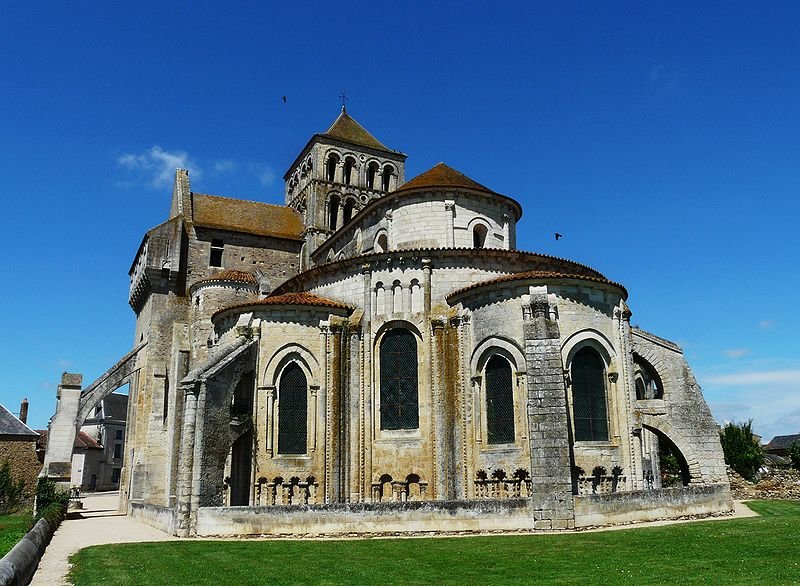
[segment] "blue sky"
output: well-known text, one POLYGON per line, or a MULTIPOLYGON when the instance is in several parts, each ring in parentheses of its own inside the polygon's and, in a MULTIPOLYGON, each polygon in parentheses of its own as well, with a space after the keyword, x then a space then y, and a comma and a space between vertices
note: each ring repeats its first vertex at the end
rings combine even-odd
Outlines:
POLYGON ((4 206, 0 401, 15 412, 23 395, 31 400, 31 424, 43 428, 55 407, 55 386, 64 370, 83 373, 87 384, 132 348, 134 315, 127 304, 128 269, 144 232, 167 217, 173 168, 189 166, 194 190, 282 204, 282 175, 312 133, 324 131, 339 112, 341 90, 349 95, 348 111, 386 145, 408 153, 408 179, 442 161, 523 204, 518 247, 589 263, 629 289, 633 323, 682 345, 718 421, 754 419, 755 430, 765 436, 800 432, 799 256, 800 132, 800 4, 794 2, 524 3, 333 3, 323 9, 300 3, 33 3, 0 1, 0 174, 4 206))

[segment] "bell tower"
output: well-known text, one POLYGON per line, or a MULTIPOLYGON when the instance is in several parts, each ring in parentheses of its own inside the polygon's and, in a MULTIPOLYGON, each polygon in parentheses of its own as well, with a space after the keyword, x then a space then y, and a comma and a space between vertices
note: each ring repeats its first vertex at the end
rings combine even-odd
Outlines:
POLYGON ((394 190, 404 183, 404 165, 407 155, 386 147, 349 115, 343 105, 341 113, 326 132, 314 134, 284 176, 286 205, 297 210, 303 215, 305 228, 305 243, 301 257, 301 268, 307 268, 309 256, 327 237, 346 224, 369 202, 394 190))

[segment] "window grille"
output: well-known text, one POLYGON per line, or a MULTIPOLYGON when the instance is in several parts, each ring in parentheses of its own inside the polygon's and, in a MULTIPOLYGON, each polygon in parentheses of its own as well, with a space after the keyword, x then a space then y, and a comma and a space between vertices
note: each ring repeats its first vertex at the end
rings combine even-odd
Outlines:
POLYGON ((292 363, 283 372, 280 381, 278 400, 278 454, 305 454, 307 450, 307 383, 305 375, 302 370, 296 363, 292 363))
POLYGON ((572 362, 571 374, 572 384, 573 414, 576 441, 608 441, 608 430, 604 364, 600 356, 593 350, 589 348, 584 348, 577 353, 572 362))
POLYGON ((492 444, 511 443, 515 442, 514 411, 513 384, 512 373, 509 362, 500 356, 495 355, 488 362, 485 369, 486 399, 487 443, 492 444))
POLYGON ((415 429, 419 428, 418 399, 418 371, 416 339, 413 334, 403 329, 392 329, 384 335, 380 348, 380 413, 382 430, 415 429))

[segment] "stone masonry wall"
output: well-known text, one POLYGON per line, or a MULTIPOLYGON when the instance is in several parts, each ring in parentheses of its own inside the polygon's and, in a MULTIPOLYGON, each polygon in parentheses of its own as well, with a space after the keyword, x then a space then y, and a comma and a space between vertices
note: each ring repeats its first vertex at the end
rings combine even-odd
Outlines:
POLYGON ((38 475, 41 469, 42 465, 39 461, 35 451, 36 444, 35 439, 11 439, 6 436, 0 436, 0 466, 6 460, 10 463, 12 479, 24 481, 24 496, 25 500, 32 499, 34 494, 38 475))

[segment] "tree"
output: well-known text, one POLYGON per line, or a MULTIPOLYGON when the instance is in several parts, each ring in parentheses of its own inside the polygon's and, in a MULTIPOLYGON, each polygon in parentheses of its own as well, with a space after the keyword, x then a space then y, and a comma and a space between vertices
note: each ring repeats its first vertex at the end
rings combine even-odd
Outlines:
POLYGON ((789 448, 789 456, 791 460, 793 469, 800 470, 800 441, 794 441, 789 448))
POLYGON ((739 474, 749 481, 753 481, 764 460, 764 453, 759 441, 754 436, 752 432, 752 419, 745 423, 727 423, 720 433, 720 437, 726 463, 739 474))

